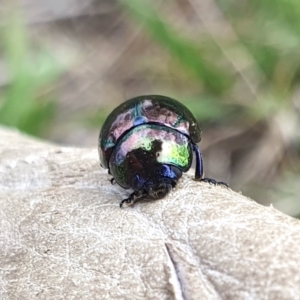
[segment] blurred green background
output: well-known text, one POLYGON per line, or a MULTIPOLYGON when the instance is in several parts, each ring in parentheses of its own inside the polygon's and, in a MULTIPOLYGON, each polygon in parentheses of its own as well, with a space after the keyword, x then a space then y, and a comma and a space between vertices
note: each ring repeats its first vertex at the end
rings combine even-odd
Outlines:
POLYGON ((300 95, 300 2, 295 0, 245 0, 241 1, 223 0, 169 0, 165 1, 135 0, 72 0, 16 1, 0 0, 0 123, 61 144, 85 147, 96 147, 99 130, 108 113, 117 105, 129 98, 145 94, 160 94, 173 97, 188 106, 202 124, 203 134, 200 147, 203 152, 206 176, 228 182, 232 189, 239 191, 265 205, 273 204, 276 208, 293 216, 300 217, 300 185, 299 164, 300 140, 299 129, 300 95))

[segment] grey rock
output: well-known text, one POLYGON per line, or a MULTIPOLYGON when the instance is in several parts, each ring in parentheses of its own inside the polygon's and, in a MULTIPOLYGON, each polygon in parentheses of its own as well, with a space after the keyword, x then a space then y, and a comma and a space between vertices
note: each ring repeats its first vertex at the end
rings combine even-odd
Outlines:
POLYGON ((110 184, 107 172, 99 167, 97 149, 81 149, 61 147, 31 138, 9 129, 1 128, 0 134, 0 299, 245 299, 300 299, 300 222, 270 207, 264 207, 232 190, 194 181, 190 175, 184 175, 177 187, 164 199, 152 202, 142 201, 131 207, 119 208, 119 202, 130 192, 110 184))

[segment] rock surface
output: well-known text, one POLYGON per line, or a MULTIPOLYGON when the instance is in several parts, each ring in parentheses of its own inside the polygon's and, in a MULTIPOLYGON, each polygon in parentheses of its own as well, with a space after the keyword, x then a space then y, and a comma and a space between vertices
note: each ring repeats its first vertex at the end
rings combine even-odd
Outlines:
POLYGON ((119 208, 119 203, 129 192, 111 184, 107 172, 99 167, 97 149, 86 149, 66 148, 35 140, 8 129, 0 129, 0 299, 245 299, 300 299, 300 222, 270 207, 264 207, 232 190, 193 181, 191 175, 185 175, 176 188, 165 199, 153 202, 137 202, 134 207, 119 208))

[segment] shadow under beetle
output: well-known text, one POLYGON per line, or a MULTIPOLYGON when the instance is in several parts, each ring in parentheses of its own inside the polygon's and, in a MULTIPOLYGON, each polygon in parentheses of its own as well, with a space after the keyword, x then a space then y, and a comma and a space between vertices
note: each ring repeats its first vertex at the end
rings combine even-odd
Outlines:
POLYGON ((228 186, 223 182, 218 182, 209 178, 203 178, 203 167, 202 156, 197 144, 201 139, 201 131, 193 114, 181 103, 168 97, 156 95, 135 97, 123 103, 113 110, 104 123, 99 136, 99 154, 101 166, 108 169, 109 174, 113 176, 111 183, 115 182, 125 189, 131 188, 135 191, 127 199, 120 201, 120 208, 125 203, 130 206, 138 199, 145 198, 154 200, 163 198, 176 184, 183 172, 187 172, 191 166, 193 158, 193 152, 195 152, 196 161, 195 180, 228 186))

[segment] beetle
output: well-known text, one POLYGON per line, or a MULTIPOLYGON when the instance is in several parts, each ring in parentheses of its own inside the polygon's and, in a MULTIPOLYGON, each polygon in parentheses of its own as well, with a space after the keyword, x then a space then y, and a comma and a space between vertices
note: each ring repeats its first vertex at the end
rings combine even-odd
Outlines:
POLYGON ((129 206, 139 199, 145 198, 155 200, 165 197, 171 189, 175 187, 183 172, 187 172, 190 168, 193 160, 193 151, 195 154, 196 160, 195 179, 201 181, 228 186, 223 182, 218 182, 213 179, 203 177, 203 163, 202 156, 197 144, 201 139, 201 130, 193 114, 181 103, 171 98, 158 95, 146 95, 130 99, 114 109, 107 118, 100 131, 98 148, 101 167, 108 169, 108 173, 112 175, 111 183, 115 182, 125 189, 132 188, 133 193, 119 203, 121 208, 125 202, 129 206))

